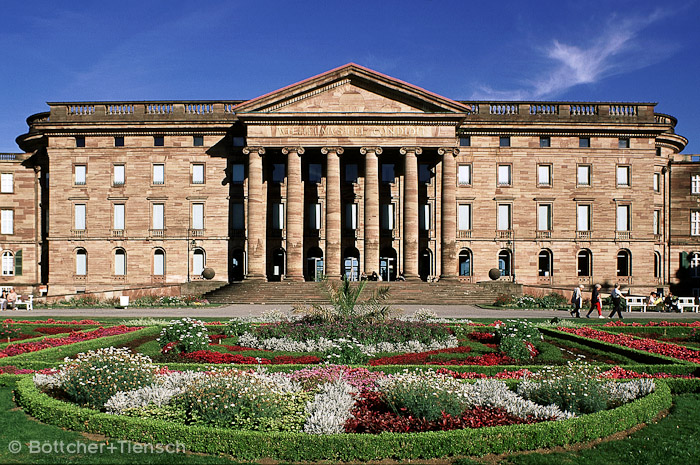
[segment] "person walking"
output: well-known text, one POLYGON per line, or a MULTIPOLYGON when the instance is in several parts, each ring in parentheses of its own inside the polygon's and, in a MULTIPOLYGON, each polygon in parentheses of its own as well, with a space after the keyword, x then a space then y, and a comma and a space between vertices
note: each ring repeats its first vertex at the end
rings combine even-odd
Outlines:
POLYGON ((601 286, 600 284, 596 284, 592 292, 591 302, 591 306, 589 311, 585 317, 590 318, 590 314, 596 309, 598 313, 598 318, 604 318, 602 314, 602 304, 600 292, 601 286))
POLYGON ((612 319, 616 312, 620 319, 624 319, 621 313, 621 304, 622 294, 620 291, 620 284, 616 283, 611 293, 612 307, 612 313, 608 316, 612 319))
POLYGON ((585 285, 581 284, 574 289, 571 301, 573 305, 573 309, 569 311, 572 317, 580 318, 580 310, 582 306, 583 301, 582 291, 585 285))

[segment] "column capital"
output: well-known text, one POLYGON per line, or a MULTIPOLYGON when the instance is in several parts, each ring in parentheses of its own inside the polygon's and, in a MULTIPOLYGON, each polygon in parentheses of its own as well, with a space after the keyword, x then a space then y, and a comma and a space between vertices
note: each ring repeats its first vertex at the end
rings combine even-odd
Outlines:
POLYGON ((299 146, 290 146, 288 147, 284 147, 282 148, 282 152, 285 156, 286 155, 290 153, 295 153, 299 155, 303 155, 305 153, 305 149, 303 147, 299 146))
POLYGON ((417 155, 423 154, 422 153, 422 148, 420 147, 401 147, 400 150, 400 154, 402 155, 406 155, 407 153, 411 153, 417 155))
POLYGON ((260 146, 247 146, 243 148, 243 152, 246 156, 247 155, 251 153, 256 153, 259 155, 264 155, 265 153, 265 148, 260 146))
POLYGON ((450 154, 454 156, 458 155, 460 152, 459 148, 453 147, 442 147, 438 148, 438 154, 442 156, 450 154))
POLYGON ((329 153, 338 155, 342 155, 344 152, 344 148, 342 147, 322 147, 321 149, 321 153, 325 155, 329 154, 329 153))
POLYGON ((373 146, 369 146, 367 147, 362 147, 360 148, 360 152, 362 155, 366 155, 368 153, 374 153, 378 155, 382 154, 383 150, 381 147, 373 146))

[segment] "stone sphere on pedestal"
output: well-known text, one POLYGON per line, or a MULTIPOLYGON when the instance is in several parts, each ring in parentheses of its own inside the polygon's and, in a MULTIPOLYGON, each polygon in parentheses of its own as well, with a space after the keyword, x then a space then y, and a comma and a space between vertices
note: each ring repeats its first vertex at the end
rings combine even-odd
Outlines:
POLYGON ((205 279, 210 280, 215 276, 215 271, 211 268, 207 267, 206 269, 205 267, 202 273, 202 277, 205 279))
POLYGON ((501 277, 501 273, 500 269, 496 268, 493 268, 489 270, 488 275, 491 280, 497 280, 501 277))

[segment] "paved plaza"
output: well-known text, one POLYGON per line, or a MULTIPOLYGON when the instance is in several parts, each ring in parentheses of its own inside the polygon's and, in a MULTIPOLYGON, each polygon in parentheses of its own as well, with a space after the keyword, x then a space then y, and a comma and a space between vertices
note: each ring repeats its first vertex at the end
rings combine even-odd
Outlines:
MULTIPOLYGON (((31 317, 63 318, 68 317, 92 318, 115 317, 133 318, 144 317, 164 318, 177 317, 202 317, 223 318, 258 316, 265 312, 275 309, 285 312, 292 309, 292 305, 270 305, 232 304, 213 307, 164 308, 144 308, 130 307, 125 309, 105 308, 68 308, 36 309, 31 311, 15 310, 0 312, 1 318, 21 319, 31 317)), ((410 315, 420 308, 428 308, 441 317, 452 318, 572 318, 567 310, 531 310, 483 308, 471 305, 397 305, 393 307, 403 309, 403 315, 410 315)), ((647 319, 684 320, 700 320, 700 313, 688 312, 680 313, 641 312, 636 311, 623 313, 624 318, 647 319)), ((591 316, 591 320, 597 319, 595 312, 591 316)), ((610 311, 606 311, 602 314, 607 317, 610 311)), ((582 314, 582 320, 585 320, 585 310, 582 314)))

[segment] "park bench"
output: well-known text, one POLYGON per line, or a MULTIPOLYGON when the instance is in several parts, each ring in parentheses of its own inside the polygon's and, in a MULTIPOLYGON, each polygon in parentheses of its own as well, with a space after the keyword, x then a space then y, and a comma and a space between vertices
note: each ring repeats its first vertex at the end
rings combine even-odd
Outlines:
POLYGON ((18 295, 18 297, 15 303, 15 308, 18 309, 23 306, 27 311, 33 310, 33 295, 28 295, 24 296, 18 295))
POLYGON ((638 307, 643 313, 647 311, 647 296, 623 296, 626 301, 626 311, 628 312, 632 311, 638 307))
POLYGON ((684 310, 696 312, 697 313, 700 305, 696 304, 696 299, 693 297, 678 297, 678 307, 681 314, 684 310))

